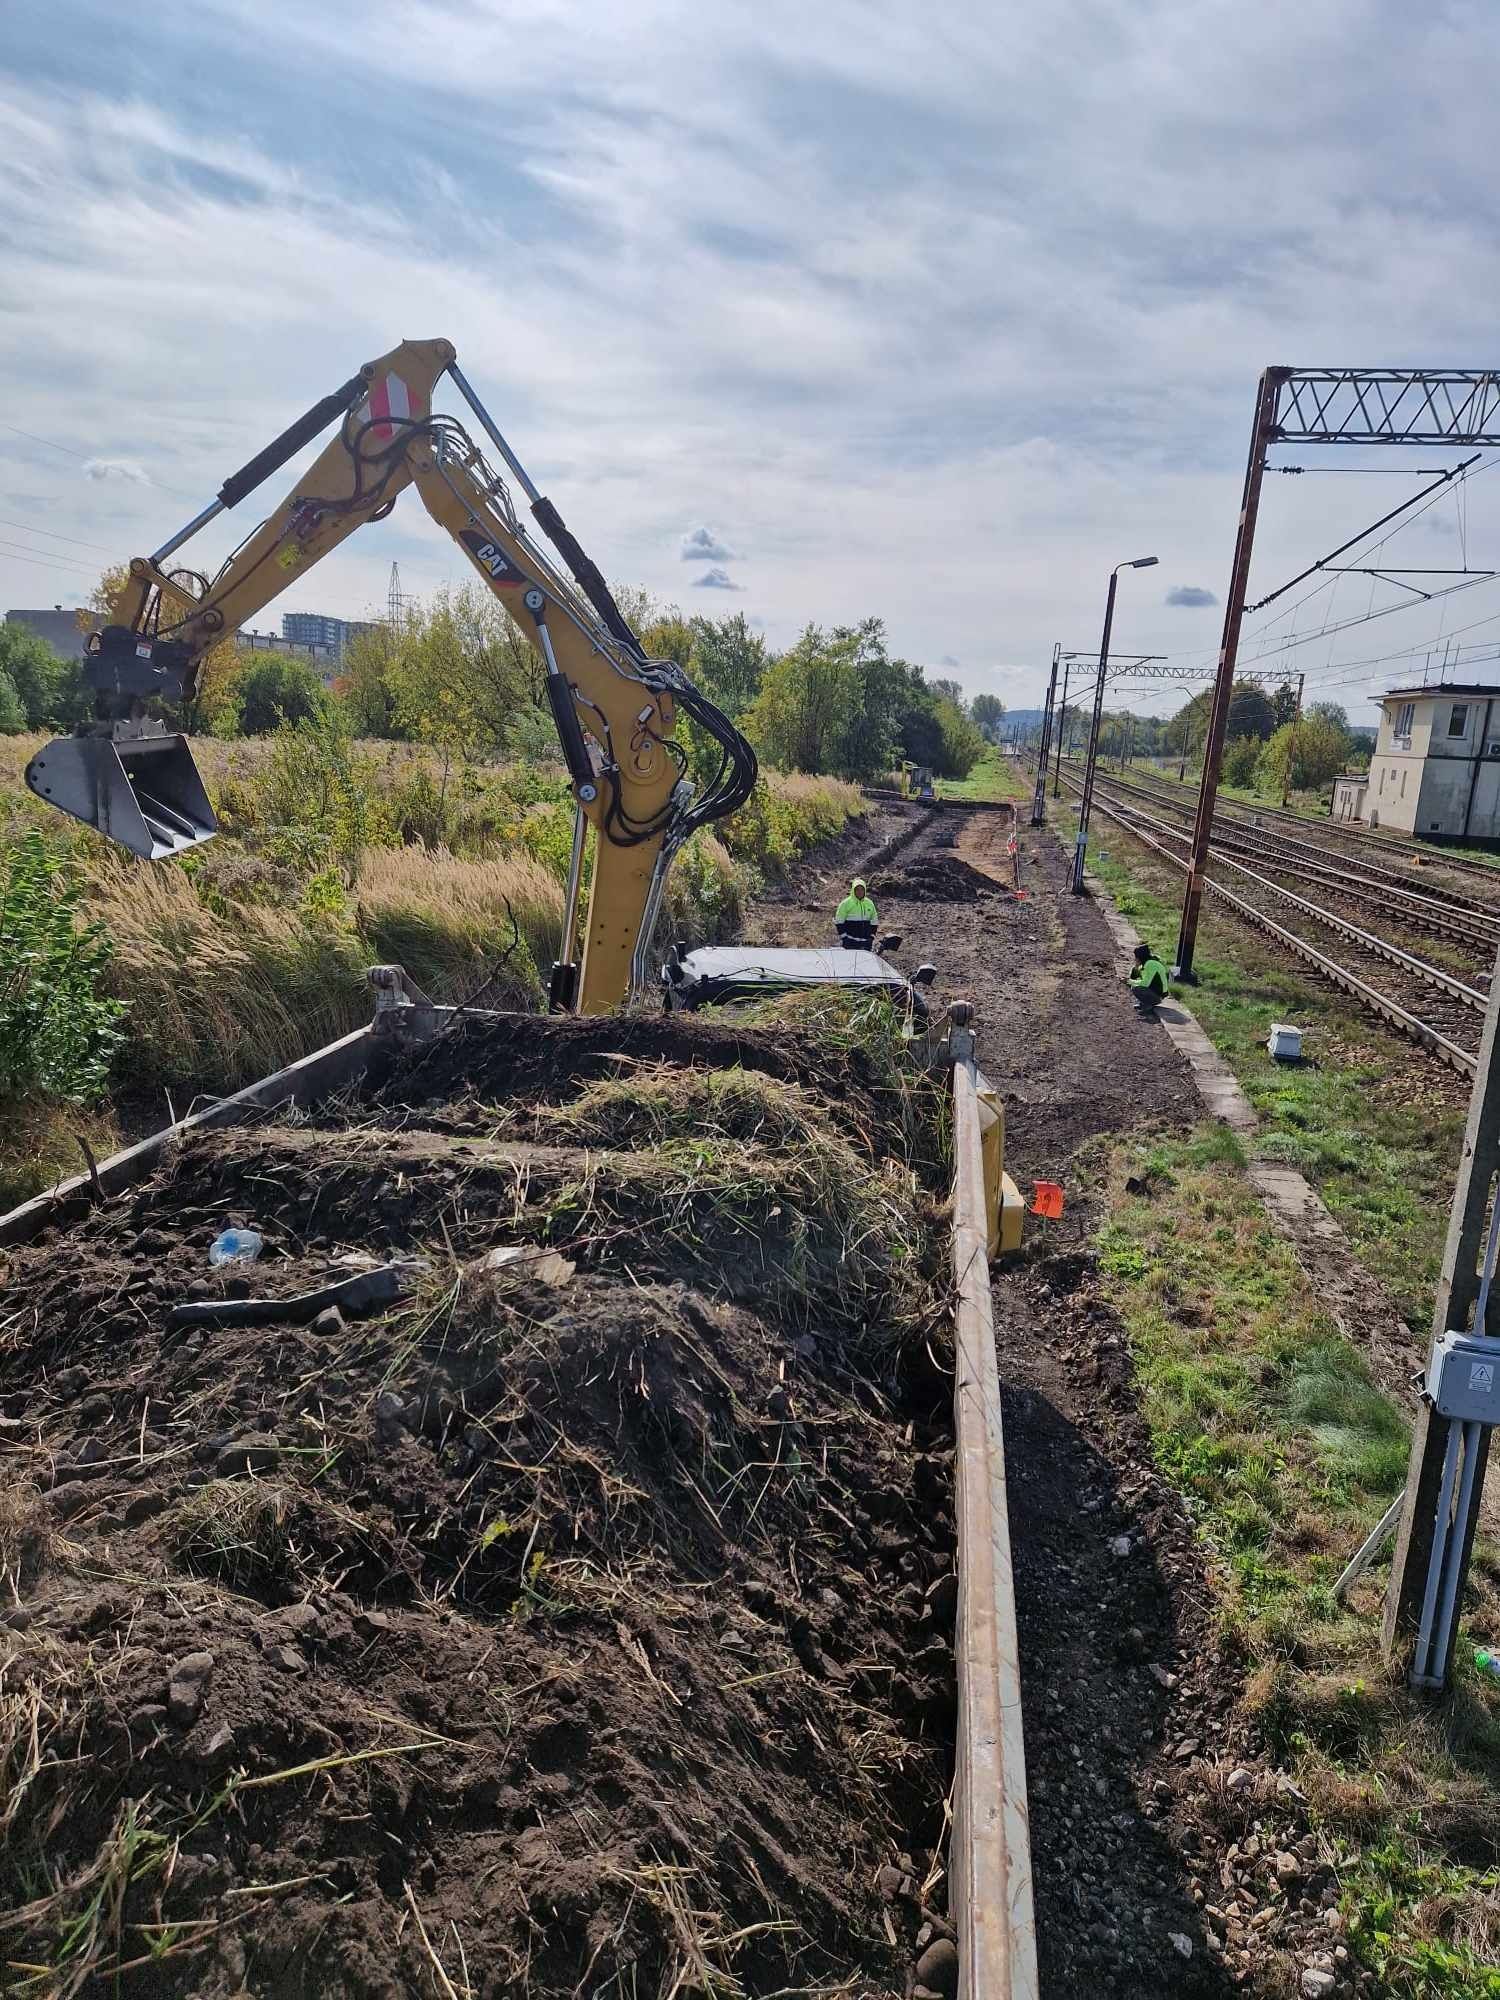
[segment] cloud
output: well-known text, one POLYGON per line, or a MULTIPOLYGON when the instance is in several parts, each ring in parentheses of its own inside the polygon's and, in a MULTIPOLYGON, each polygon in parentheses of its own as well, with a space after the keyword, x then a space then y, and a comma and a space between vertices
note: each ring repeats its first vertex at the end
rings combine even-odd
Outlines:
MULTIPOLYGON (((1444 350, 1459 359, 1489 352, 1500 259, 1485 133, 1500 30, 1495 9, 1376 4, 1380 33, 1356 32, 1350 0, 1272 0, 1273 27, 1247 9, 1061 0, 1050 10, 953 0, 939 27, 899 0, 765 0, 752 10, 664 0, 614 10, 563 0, 530 9, 523 75, 509 0, 471 0, 455 37, 444 0, 372 9, 352 1, 227 0, 142 14, 132 50, 150 97, 120 85, 109 0, 73 0, 65 64, 47 9, 11 9, 0 103, 7 297, 22 303, 0 316, 0 367, 33 441, 0 428, 0 479, 37 496, 49 529, 126 554, 154 546, 321 393, 411 331, 453 338, 465 373, 605 573, 669 599, 735 561, 706 524, 722 519, 756 559, 754 596, 777 640, 879 614, 898 656, 959 658, 1018 705, 1040 699, 1054 647, 1093 652, 1110 566, 1145 547, 1182 575, 1226 573, 1256 380, 1268 359, 1304 356, 1419 362, 1431 352, 1431 297, 1444 297, 1444 350), (233 132, 196 78, 235 76, 233 132), (79 478, 87 457, 151 474, 79 478)), ((1431 638, 1441 612, 1418 599, 1381 625, 1271 655, 1368 602, 1368 579, 1311 580, 1247 632, 1246 646, 1352 707, 1382 670, 1340 665, 1431 638)), ((408 493, 389 522, 363 529, 259 618, 293 605, 359 616, 398 555, 409 590, 464 580, 464 560, 408 493)), ((1375 517, 1390 480, 1268 480, 1261 508, 1252 596, 1276 586, 1375 517)), ((1121 578, 1115 645, 1213 668, 1156 580, 1121 578)), ((1466 486, 1468 547, 1500 541, 1500 483, 1466 486)), ((210 570, 251 524, 244 508, 209 527, 180 559, 210 570)), ((1419 523, 1382 551, 1415 567, 1456 559, 1419 523)), ((43 569, 0 554, 0 603, 33 601, 43 569)), ((315 445, 251 503, 264 512, 293 488, 315 445)), ((1473 618, 1500 603, 1500 587, 1475 586, 1473 618)))
POLYGON ((1215 605, 1218 601, 1216 594, 1205 588, 1194 586, 1175 586, 1167 592, 1163 601, 1168 606, 1178 608, 1202 608, 1215 605))
POLYGON ((141 486, 150 486, 152 482, 146 470, 137 462, 122 458, 89 458, 83 468, 85 478, 95 482, 120 481, 141 486))
POLYGON ((951 654, 943 654, 939 659, 938 665, 950 669, 958 669, 961 665, 961 661, 951 654))
POLYGON ((713 566, 694 581, 693 587, 697 589, 711 589, 729 591, 741 591, 743 587, 732 579, 726 570, 719 566, 713 566))
POLYGON ((680 554, 683 561, 702 561, 721 562, 735 559, 734 551, 729 548, 706 526, 700 526, 683 537, 680 554))

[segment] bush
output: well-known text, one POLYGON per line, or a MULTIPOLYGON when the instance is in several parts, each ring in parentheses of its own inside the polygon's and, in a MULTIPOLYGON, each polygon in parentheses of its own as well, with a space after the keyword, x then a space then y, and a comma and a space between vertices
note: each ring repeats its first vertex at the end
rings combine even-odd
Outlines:
POLYGON ((80 687, 78 662, 61 657, 40 637, 20 624, 0 623, 0 673, 13 689, 27 728, 50 730, 70 727, 90 710, 90 699, 80 687))
POLYGON ((95 988, 110 964, 111 946, 100 926, 77 921, 83 886, 48 849, 40 832, 28 831, 11 846, 0 896, 0 1097, 36 1091, 71 1101, 84 1101, 102 1093, 113 1049, 119 1043, 121 1004, 101 996, 95 988))
POLYGON ((1246 788, 1254 786, 1262 745, 1256 737, 1243 737, 1229 742, 1223 754, 1222 779, 1226 784, 1246 788))
POLYGON ((276 847, 315 870, 332 864, 343 868, 351 881, 357 877, 366 846, 390 840, 392 829, 371 768, 354 753, 353 744, 336 713, 325 707, 318 715, 278 729, 255 789, 254 814, 276 847))
POLYGON ((229 687, 229 734, 260 735, 321 716, 330 704, 320 678, 297 658, 274 654, 258 656, 250 654, 246 665, 238 672, 229 687))
POLYGON ((14 682, 5 670, 0 667, 0 734, 19 734, 27 728, 27 718, 14 682))

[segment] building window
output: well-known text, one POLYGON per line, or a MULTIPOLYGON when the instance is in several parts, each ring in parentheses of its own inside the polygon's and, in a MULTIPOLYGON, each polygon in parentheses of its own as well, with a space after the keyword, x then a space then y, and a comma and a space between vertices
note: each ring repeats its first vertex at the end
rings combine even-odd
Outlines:
POLYGON ((1407 771, 1403 768, 1401 775, 1400 790, 1399 797, 1404 798, 1406 787, 1407 771))
POLYGON ((1393 734, 1396 747, 1410 749, 1414 715, 1414 702, 1405 702, 1396 713, 1393 728, 1393 734))
POLYGON ((1382 766, 1379 777, 1378 794, 1383 796, 1387 772, 1386 767, 1382 766))
POLYGON ((1469 704, 1458 703, 1451 706, 1447 733, 1450 739, 1461 739, 1467 735, 1469 704))

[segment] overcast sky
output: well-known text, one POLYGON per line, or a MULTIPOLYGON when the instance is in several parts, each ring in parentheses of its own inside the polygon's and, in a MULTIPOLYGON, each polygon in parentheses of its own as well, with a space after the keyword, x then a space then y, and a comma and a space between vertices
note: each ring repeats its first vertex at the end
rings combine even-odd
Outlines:
MULTIPOLYGON (((1052 5, 531 0, 531 5, 172 0, 123 20, 113 0, 8 9, 0 67, 0 608, 75 601, 106 563, 155 547, 288 420, 403 336, 446 336, 516 449, 607 574, 714 616, 741 609, 780 645, 803 624, 882 615, 900 652, 1017 705, 1039 698, 1053 644, 1095 646, 1109 566, 1151 552, 1161 566, 1122 579, 1117 646, 1212 661, 1257 377, 1264 364, 1500 364, 1497 199, 1491 155, 1500 16, 1491 6, 1383 0, 1054 0, 1052 5)), ((1324 634, 1409 593, 1350 576, 1274 629, 1313 642, 1275 656, 1351 707, 1455 633, 1500 647, 1500 585, 1324 634)), ((467 569, 410 495, 275 605, 361 616, 382 605, 393 556, 409 591, 461 580, 467 569)), ((1272 588, 1423 482, 1343 475, 1269 481, 1252 596, 1272 588)), ((1500 547, 1500 476, 1443 499, 1380 554, 1412 568, 1493 562, 1500 547)), ((216 561, 286 489, 277 482, 195 546, 216 561)), ((1289 462, 1442 466, 1457 454, 1343 452, 1289 462)))

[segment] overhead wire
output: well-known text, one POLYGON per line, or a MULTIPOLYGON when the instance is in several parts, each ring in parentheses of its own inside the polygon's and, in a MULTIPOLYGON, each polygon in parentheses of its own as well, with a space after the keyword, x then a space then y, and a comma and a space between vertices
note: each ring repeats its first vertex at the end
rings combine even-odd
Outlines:
POLYGON ((0 516, 0 526, 9 527, 24 533, 60 541, 106 554, 112 554, 114 551, 98 545, 27 523, 15 522, 0 516))
POLYGON ((7 543, 0 543, 0 552, 7 560, 19 562, 28 566, 44 568, 79 576, 90 576, 96 574, 80 562, 72 563, 65 560, 55 561, 35 551, 19 548, 7 543))

